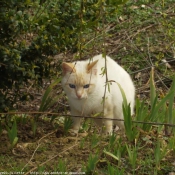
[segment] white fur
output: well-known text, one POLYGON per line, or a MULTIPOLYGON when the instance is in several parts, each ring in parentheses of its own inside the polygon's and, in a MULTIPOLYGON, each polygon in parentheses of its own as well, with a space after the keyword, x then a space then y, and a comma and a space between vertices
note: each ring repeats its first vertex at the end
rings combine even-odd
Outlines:
MULTIPOLYGON (((123 99, 119 88, 117 84, 118 82, 123 89, 125 93, 128 103, 130 103, 131 110, 131 114, 133 114, 135 99, 135 88, 133 83, 128 73, 112 59, 106 55, 107 65, 107 74, 108 82, 111 82, 109 88, 110 86, 110 91, 108 91, 108 85, 106 88, 104 111, 103 108, 103 100, 105 90, 106 74, 102 74, 102 70, 104 70, 105 66, 105 58, 102 57, 102 55, 97 55, 90 60, 82 61, 77 61, 74 67, 76 71, 75 73, 67 71, 64 75, 62 81, 62 86, 64 90, 68 97, 68 99, 71 109, 71 114, 74 115, 91 116, 89 115, 104 112, 104 117, 110 118, 123 119, 122 105, 123 99), (98 60, 98 61, 93 67, 90 73, 87 73, 86 68, 89 62, 95 61, 98 60), (76 88, 74 89, 69 87, 69 84, 75 84, 76 88), (87 84, 91 84, 88 89, 82 87, 87 84)), ((113 128, 113 123, 120 127, 119 128, 124 129, 124 123, 117 121, 114 122, 110 120, 106 120, 102 121, 97 119, 94 119, 97 124, 102 128, 104 125, 104 131, 107 133, 111 132, 113 128)), ((80 119, 73 117, 73 128, 74 132, 78 132, 80 125, 80 119)))

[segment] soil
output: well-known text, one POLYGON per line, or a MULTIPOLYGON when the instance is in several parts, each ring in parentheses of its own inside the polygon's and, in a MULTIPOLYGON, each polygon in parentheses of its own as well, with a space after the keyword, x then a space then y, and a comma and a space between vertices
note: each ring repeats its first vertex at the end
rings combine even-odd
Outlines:
MULTIPOLYGON (((97 142, 93 146, 92 139, 92 134, 95 132, 99 133, 97 129, 91 128, 85 132, 79 133, 78 136, 72 136, 71 132, 65 133, 63 123, 59 121, 59 123, 54 123, 50 121, 51 115, 40 116, 36 123, 37 123, 36 130, 36 134, 32 128, 33 124, 35 115, 30 114, 22 115, 15 115, 18 119, 17 125, 18 135, 18 141, 14 147, 12 148, 9 140, 7 131, 3 129, 0 139, 0 172, 15 172, 18 174, 20 172, 24 174, 38 173, 43 170, 49 173, 56 171, 60 173, 65 173, 84 174, 85 168, 87 165, 90 154, 95 155, 98 149, 98 154, 102 157, 98 163, 98 167, 101 169, 100 174, 105 174, 101 171, 107 166, 107 161, 103 157, 103 150, 105 146, 109 143, 109 137, 107 136, 103 137, 100 133, 97 137, 97 142), (98 139, 99 137, 100 141, 98 139)), ((48 84, 46 81, 44 88, 39 91, 30 87, 26 90, 35 96, 34 100, 23 103, 20 103, 17 105, 20 111, 38 111, 41 101, 43 95, 50 82, 48 84)), ((142 78, 141 80, 136 75, 134 78, 137 82, 137 80, 142 81, 142 88, 137 87, 137 97, 144 99, 148 99, 149 90, 149 86, 147 83, 149 79, 149 74, 142 72, 142 78)), ((68 111, 69 109, 66 98, 62 95, 55 106, 51 106, 48 112, 53 111, 53 108, 59 107, 56 112, 60 113, 60 116, 65 113, 62 111, 68 111)), ((14 115, 8 117, 8 123, 13 119, 14 115)), ((124 140, 122 133, 118 132, 117 134, 117 138, 121 136, 124 140)), ((61 90, 53 91, 58 94, 62 94, 61 90)), ((61 89, 59 84, 55 89, 61 89)), ((114 160, 109 157, 112 163, 114 160)), ((57 122, 57 119, 53 120, 57 122)), ((5 128, 5 125, 2 127, 5 128)))

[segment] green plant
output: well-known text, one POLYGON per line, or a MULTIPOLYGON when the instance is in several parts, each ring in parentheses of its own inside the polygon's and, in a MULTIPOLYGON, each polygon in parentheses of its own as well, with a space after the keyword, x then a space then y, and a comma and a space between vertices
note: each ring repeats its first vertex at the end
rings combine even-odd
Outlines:
POLYGON ((137 147, 135 146, 131 147, 126 144, 126 146, 128 154, 128 158, 130 163, 132 167, 133 172, 135 172, 137 157, 137 147))
POLYGON ((115 155, 109 152, 104 149, 103 152, 107 155, 117 160, 118 162, 120 159, 120 157, 118 157, 115 155))
POLYGON ((109 147, 112 148, 115 146, 116 142, 116 136, 118 136, 114 133, 111 133, 113 134, 109 136, 109 147))
POLYGON ((57 78, 57 79, 53 81, 45 91, 41 101, 41 106, 40 104, 39 112, 44 112, 48 110, 50 108, 57 102, 60 97, 60 95, 56 95, 56 93, 54 89, 54 87, 60 83, 61 79, 59 78, 57 78))
MULTIPOLYGON (((163 109, 164 106, 167 101, 169 102, 170 106, 168 109, 169 113, 169 120, 172 121, 173 121, 172 110, 171 112, 172 108, 172 105, 174 101, 174 98, 173 99, 172 96, 174 97, 175 92, 175 79, 174 77, 172 85, 169 91, 165 97, 158 102, 158 96, 154 93, 156 92, 152 92, 153 91, 155 91, 155 88, 153 84, 154 80, 153 81, 152 77, 150 82, 151 84, 150 86, 152 87, 151 90, 151 96, 153 93, 155 97, 152 99, 150 115, 147 117, 145 121, 155 122, 158 121, 159 115, 158 115, 161 108, 163 109)), ((143 128, 145 130, 150 130, 151 126, 152 125, 147 125, 145 124, 143 128)), ((163 121, 165 120, 161 121, 161 122, 165 122, 163 121)), ((163 110, 162 112, 164 112, 163 110)))
POLYGON ((48 78, 56 74, 57 76, 60 69, 60 61, 52 59, 54 55, 68 51, 72 53, 77 52, 82 53, 85 48, 85 44, 90 38, 86 37, 86 33, 97 31, 98 26, 101 22, 101 9, 109 9, 110 13, 105 13, 108 17, 111 12, 114 13, 119 4, 123 4, 127 1, 117 1, 111 0, 106 2, 94 0, 88 2, 80 0, 76 1, 54 0, 55 1, 45 0, 41 1, 19 0, 11 0, 7 2, 6 0, 1 0, 0 5, 0 17, 1 15, 0 24, 1 28, 0 33, 0 77, 1 81, 0 88, 0 111, 9 111, 18 100, 26 101, 34 98, 33 94, 28 91, 21 91, 21 87, 28 86, 37 87, 41 85, 43 79, 48 78), (56 61, 56 64, 50 64, 56 61), (12 91, 14 95, 11 95, 12 91))
POLYGON ((11 144, 11 147, 13 147, 17 144, 18 140, 17 133, 17 128, 16 119, 14 119, 12 123, 12 127, 11 128, 8 126, 6 126, 8 134, 9 139, 11 144))
MULTIPOLYGON (((149 112, 149 107, 147 104, 146 106, 144 101, 140 101, 139 99, 136 99, 135 107, 136 109, 135 117, 135 121, 146 121, 147 116, 148 118, 149 112)), ((144 124, 137 123, 137 127, 141 128, 143 131, 143 128, 144 124)))
POLYGON ((69 117, 65 117, 64 122, 64 132, 66 135, 71 128, 73 122, 71 118, 69 117))
POLYGON ((58 160, 59 163, 56 165, 55 164, 54 171, 58 171, 63 173, 63 174, 67 172, 67 169, 65 161, 64 161, 61 159, 58 160))
POLYGON ((31 127, 34 137, 36 134, 37 127, 37 123, 36 119, 31 119, 31 127))
POLYGON ((84 149, 83 148, 85 145, 85 138, 82 138, 80 141, 80 149, 84 149))
POLYGON ((45 166, 43 164, 42 166, 38 166, 37 172, 38 171, 39 173, 43 173, 45 170, 45 166))
POLYGON ((169 141, 168 145, 169 149, 174 151, 175 154, 175 135, 173 135, 170 139, 169 137, 169 141))
POLYGON ((167 152, 167 147, 165 146, 161 146, 161 142, 158 140, 155 146, 154 153, 155 159, 156 169, 159 170, 160 168, 160 162, 164 157, 167 152))
POLYGON ((127 138, 131 141, 132 141, 136 138, 138 133, 135 127, 135 125, 132 121, 131 111, 130 106, 131 105, 127 103, 126 95, 125 95, 124 91, 120 85, 120 84, 117 83, 122 95, 123 99, 123 104, 122 104, 124 119, 125 131, 127 138))
POLYGON ((98 161, 98 156, 99 155, 95 154, 96 155, 90 154, 88 160, 85 170, 86 174, 93 174, 95 171, 96 165, 98 161))
POLYGON ((124 169, 121 169, 121 170, 118 168, 113 166, 108 163, 107 170, 107 174, 110 175, 124 175, 124 169))
POLYGON ((91 137, 91 147, 92 149, 98 146, 99 142, 100 142, 100 138, 98 134, 94 133, 93 133, 91 137))
POLYGON ((85 119, 82 124, 82 129, 80 129, 80 132, 87 132, 90 128, 90 124, 89 126, 90 120, 86 119, 85 119))
POLYGON ((126 151, 126 147, 127 146, 123 145, 122 140, 120 137, 118 140, 115 140, 114 144, 110 145, 112 144, 109 142, 107 148, 104 148, 103 152, 106 156, 107 155, 109 156, 105 158, 109 159, 107 158, 110 157, 117 161, 118 166, 121 166, 122 161, 121 160, 122 156, 123 158, 124 156, 125 155, 127 150, 126 151))

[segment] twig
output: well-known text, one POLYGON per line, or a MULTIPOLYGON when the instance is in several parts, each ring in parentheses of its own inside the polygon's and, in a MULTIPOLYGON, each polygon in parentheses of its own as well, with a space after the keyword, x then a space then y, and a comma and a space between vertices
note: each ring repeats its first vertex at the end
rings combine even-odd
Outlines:
POLYGON ((150 63, 152 67, 153 70, 153 64, 150 53, 150 45, 149 36, 148 38, 147 48, 148 50, 148 56, 150 63))
POLYGON ((2 63, 0 63, 0 65, 4 66, 8 66, 6 64, 2 63))
POLYGON ((57 131, 53 131, 53 132, 47 134, 39 139, 38 143, 37 141, 38 144, 32 155, 30 159, 27 163, 26 165, 25 163, 25 165, 22 169, 21 171, 23 171, 26 166, 31 162, 36 152, 41 144, 42 143, 40 143, 42 139, 56 132, 57 131))
MULTIPOLYGON (((139 72, 145 71, 145 70, 153 68, 151 67, 156 67, 157 65, 151 65, 153 66, 149 66, 145 68, 135 71, 130 73, 130 75, 135 74, 139 72)), ((158 66, 164 64, 171 62, 175 62, 175 59, 168 61, 165 62, 167 63, 163 62, 159 64, 158 63, 158 66)))
POLYGON ((21 170, 21 173, 27 165, 31 162, 36 152, 41 144, 38 143, 38 144, 32 155, 30 159, 21 170))
MULTIPOLYGON (((40 166, 41 166, 56 158, 57 157, 61 154, 71 149, 76 146, 77 146, 78 143, 77 143, 72 146, 64 150, 58 154, 52 157, 39 165, 40 166)), ((37 169, 39 167, 35 167, 33 168, 23 175, 26 175, 31 174, 29 173, 37 169)))

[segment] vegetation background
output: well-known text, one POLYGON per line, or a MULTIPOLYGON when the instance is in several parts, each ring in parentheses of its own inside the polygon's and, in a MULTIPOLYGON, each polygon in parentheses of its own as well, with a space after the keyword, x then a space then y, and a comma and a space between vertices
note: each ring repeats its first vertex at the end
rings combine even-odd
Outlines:
POLYGON ((88 174, 170 174, 175 173, 175 111, 174 106, 175 84, 174 76, 175 60, 175 4, 174 0, 91 0, 34 0, 0 0, 0 113, 0 172, 20 172, 29 173, 33 171, 38 172, 61 172, 65 174, 69 172, 84 172, 88 174), (135 116, 131 118, 128 106, 124 104, 125 123, 126 135, 119 133, 104 137, 99 134, 98 130, 89 124, 90 120, 84 121, 78 137, 72 137, 69 132, 71 121, 67 116, 69 112, 66 98, 60 86, 61 72, 60 65, 63 61, 81 60, 90 58, 99 53, 103 53, 111 56, 130 73, 135 83, 137 91, 136 110, 135 116))

